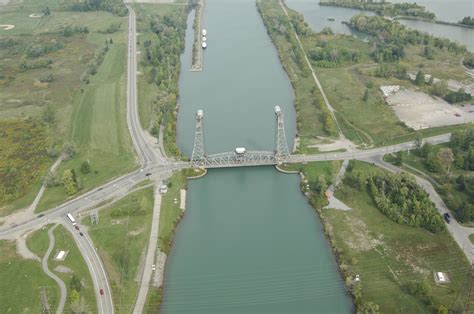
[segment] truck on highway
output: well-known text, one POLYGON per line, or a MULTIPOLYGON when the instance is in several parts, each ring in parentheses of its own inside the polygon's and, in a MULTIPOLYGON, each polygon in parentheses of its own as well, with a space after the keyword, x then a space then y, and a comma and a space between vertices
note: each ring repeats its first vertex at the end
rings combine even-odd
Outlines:
POLYGON ((73 226, 77 226, 75 225, 77 224, 75 219, 69 212, 67 215, 68 220, 69 219, 73 226))

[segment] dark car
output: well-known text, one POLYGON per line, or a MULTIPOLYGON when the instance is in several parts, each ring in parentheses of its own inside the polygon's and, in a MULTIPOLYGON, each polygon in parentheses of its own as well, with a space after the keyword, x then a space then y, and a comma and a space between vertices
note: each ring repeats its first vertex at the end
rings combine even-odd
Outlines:
POLYGON ((101 287, 100 290, 100 295, 104 295, 104 291, 101 287))
POLYGON ((445 220, 446 220, 447 223, 450 223, 451 219, 450 214, 448 213, 444 213, 444 215, 443 215, 445 220))
POLYGON ((36 217, 39 218, 40 218, 44 216, 44 214, 40 214, 36 217))
POLYGON ((80 236, 84 236, 84 235, 81 231, 80 234, 79 232, 80 236))
POLYGON ((78 230, 79 230, 79 226, 75 225, 75 229, 78 230))
POLYGON ((150 173, 146 173, 146 176, 150 176, 152 174, 150 173))

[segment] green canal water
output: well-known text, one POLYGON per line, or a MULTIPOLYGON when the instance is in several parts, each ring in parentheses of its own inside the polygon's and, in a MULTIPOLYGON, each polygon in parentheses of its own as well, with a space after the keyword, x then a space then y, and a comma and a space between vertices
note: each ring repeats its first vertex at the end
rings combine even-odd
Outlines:
MULTIPOLYGON (((186 214, 177 229, 172 249, 166 265, 162 313, 350 313, 354 307, 342 281, 333 254, 324 234, 319 218, 299 190, 299 176, 279 173, 272 167, 250 167, 212 170, 202 179, 189 181, 186 214)), ((295 135, 295 115, 293 107, 293 93, 287 77, 279 62, 278 57, 252 0, 207 0, 204 13, 203 27, 208 31, 208 48, 204 54, 204 71, 190 73, 193 35, 191 15, 188 21, 185 52, 182 57, 178 125, 178 142, 182 151, 190 156, 194 138, 194 114, 197 109, 204 109, 204 131, 206 150, 211 153, 232 150, 239 145, 254 150, 261 149, 274 150, 275 124, 274 105, 279 104, 284 109, 289 145, 295 135)))

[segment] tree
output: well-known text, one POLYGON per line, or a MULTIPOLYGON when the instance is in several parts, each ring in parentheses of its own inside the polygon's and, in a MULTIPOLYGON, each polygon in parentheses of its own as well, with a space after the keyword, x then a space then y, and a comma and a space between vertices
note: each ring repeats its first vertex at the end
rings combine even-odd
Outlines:
POLYGON ((369 89, 366 89, 364 94, 362 98, 363 101, 367 101, 369 97, 369 89))
POLYGON ((363 305, 358 308, 356 313, 359 314, 376 314, 380 313, 380 307, 376 303, 369 301, 370 302, 365 302, 363 305))
POLYGON ((415 84, 419 86, 422 86, 425 82, 425 76, 423 72, 419 71, 416 76, 415 80, 415 84))
POLYGON ((435 83, 434 83, 431 90, 432 94, 439 97, 443 97, 448 91, 448 87, 446 81, 440 81, 435 83))
POLYGON ((43 121, 51 125, 54 124, 55 120, 55 112, 52 106, 48 105, 43 111, 42 116, 43 121))
POLYGON ((68 142, 66 142, 63 146, 63 151, 64 157, 65 159, 69 159, 73 157, 75 155, 76 151, 74 145, 68 142))
POLYGON ((395 154, 395 165, 400 166, 404 163, 403 162, 404 155, 403 151, 400 151, 395 154))
POLYGON ((70 281, 69 286, 71 290, 77 290, 75 291, 80 292, 82 287, 81 279, 80 279, 74 272, 70 281))
POLYGON ((81 306, 80 301, 81 297, 79 292, 74 289, 72 289, 70 293, 70 307, 72 312, 75 313, 80 313, 81 311, 81 306))
POLYGON ((88 174, 89 173, 91 169, 90 167, 90 163, 88 161, 84 161, 81 165, 80 169, 81 173, 86 174, 88 174))
POLYGON ((423 139, 421 134, 419 133, 417 133, 415 139, 414 143, 415 149, 419 150, 422 147, 423 143, 423 139))
POLYGON ((429 143, 425 143, 421 148, 420 155, 421 157, 425 157, 425 158, 432 152, 433 148, 431 144, 429 143))
POLYGON ((78 190, 77 182, 76 177, 74 171, 70 169, 65 169, 67 170, 64 170, 62 179, 65 190, 68 195, 72 195, 76 193, 78 190))

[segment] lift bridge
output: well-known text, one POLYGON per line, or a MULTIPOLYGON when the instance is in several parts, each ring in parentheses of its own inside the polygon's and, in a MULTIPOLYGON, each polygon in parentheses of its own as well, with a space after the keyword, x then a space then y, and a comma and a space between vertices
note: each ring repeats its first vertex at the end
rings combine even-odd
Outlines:
POLYGON ((285 133, 283 112, 279 106, 275 106, 275 112, 277 125, 276 136, 276 151, 246 151, 245 148, 237 148, 232 152, 226 152, 209 155, 205 153, 204 145, 203 126, 203 110, 197 110, 195 118, 195 138, 193 150, 191 158, 191 166, 197 168, 214 168, 237 167, 248 166, 271 165, 277 165, 289 160, 290 155, 285 133))

